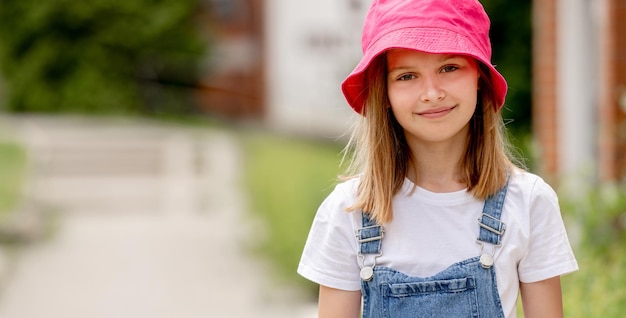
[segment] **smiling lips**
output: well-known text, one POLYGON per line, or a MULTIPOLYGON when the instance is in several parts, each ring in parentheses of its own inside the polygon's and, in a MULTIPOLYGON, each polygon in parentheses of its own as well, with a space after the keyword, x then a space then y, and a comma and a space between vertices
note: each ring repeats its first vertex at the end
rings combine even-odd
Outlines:
POLYGON ((422 112, 416 113, 415 114, 425 118, 433 119, 443 117, 450 113, 455 107, 456 109, 456 104, 455 106, 449 107, 441 107, 427 110, 422 112))

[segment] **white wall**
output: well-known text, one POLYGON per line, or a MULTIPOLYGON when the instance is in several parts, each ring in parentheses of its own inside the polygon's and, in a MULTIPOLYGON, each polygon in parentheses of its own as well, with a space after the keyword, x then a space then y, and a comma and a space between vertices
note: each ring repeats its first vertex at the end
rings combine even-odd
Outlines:
POLYGON ((557 120, 559 129, 557 133, 559 142, 559 167, 561 175, 571 174, 576 175, 593 175, 596 162, 595 151, 596 128, 594 123, 597 119, 597 56, 598 38, 596 34, 597 30, 594 19, 594 6, 592 0, 558 0, 557 5, 557 101, 557 120))
POLYGON ((348 106, 341 92, 340 84, 357 63, 361 55, 360 40, 362 21, 371 0, 317 0, 313 1, 293 0, 267 0, 266 5, 266 50, 267 97, 266 104, 268 112, 267 122, 278 129, 334 137, 348 131, 355 113, 348 106))

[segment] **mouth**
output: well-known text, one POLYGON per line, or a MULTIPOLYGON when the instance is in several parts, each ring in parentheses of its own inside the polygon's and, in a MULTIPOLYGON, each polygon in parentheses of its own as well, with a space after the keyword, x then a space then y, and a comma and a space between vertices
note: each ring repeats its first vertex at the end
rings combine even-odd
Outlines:
POLYGON ((457 105, 450 107, 442 107, 431 109, 422 112, 414 113, 417 115, 421 116, 425 118, 439 118, 444 116, 448 114, 454 109, 458 106, 455 106, 457 105))

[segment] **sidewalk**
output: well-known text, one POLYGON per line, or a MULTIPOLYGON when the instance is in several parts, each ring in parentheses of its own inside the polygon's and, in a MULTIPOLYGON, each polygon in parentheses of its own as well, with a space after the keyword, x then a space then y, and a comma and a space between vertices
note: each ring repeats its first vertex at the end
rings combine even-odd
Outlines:
POLYGON ((51 239, 26 248, 18 256, 0 297, 0 318, 116 318, 273 317, 307 318, 316 316, 315 306, 296 297, 297 293, 279 288, 270 281, 267 268, 246 253, 246 243, 253 239, 253 224, 246 219, 248 206, 245 196, 240 190, 240 150, 234 138, 227 132, 169 127, 139 122, 43 118, 21 118, 15 122, 15 127, 28 148, 33 161, 31 183, 28 188, 28 197, 58 210, 58 229, 51 239))

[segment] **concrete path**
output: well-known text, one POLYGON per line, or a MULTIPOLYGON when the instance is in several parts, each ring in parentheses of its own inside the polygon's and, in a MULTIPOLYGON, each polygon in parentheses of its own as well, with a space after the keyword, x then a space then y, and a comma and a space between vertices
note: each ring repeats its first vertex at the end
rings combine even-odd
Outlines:
POLYGON ((248 243, 254 240, 255 224, 247 219, 249 206, 241 189, 241 151, 233 137, 226 132, 163 126, 143 122, 42 118, 11 119, 19 136, 28 147, 32 161, 32 173, 27 193, 31 199, 58 212, 55 234, 50 239, 27 247, 19 253, 0 295, 0 318, 101 318, 288 317, 315 317, 316 307, 298 297, 298 293, 273 284, 263 263, 247 254, 248 243))

